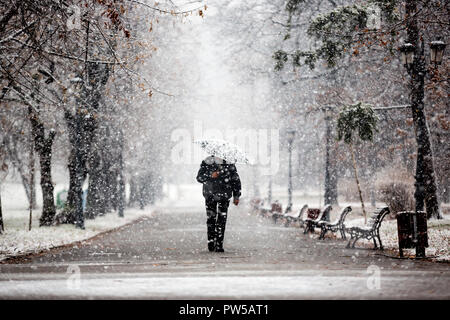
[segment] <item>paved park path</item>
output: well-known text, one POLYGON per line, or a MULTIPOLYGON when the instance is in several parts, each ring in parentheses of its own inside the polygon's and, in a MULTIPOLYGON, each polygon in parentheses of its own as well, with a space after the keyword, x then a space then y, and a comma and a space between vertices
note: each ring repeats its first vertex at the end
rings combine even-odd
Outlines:
POLYGON ((344 240, 329 238, 319 242, 317 234, 312 236, 302 234, 302 229, 275 225, 269 220, 253 216, 233 206, 230 210, 225 239, 225 253, 212 253, 207 250, 205 214, 201 208, 158 208, 151 217, 144 218, 113 232, 107 233, 78 245, 50 251, 44 254, 32 256, 25 260, 0 265, 0 299, 16 298, 35 299, 61 298, 92 299, 113 298, 164 299, 377 299, 403 299, 407 298, 434 299, 450 299, 450 269, 448 263, 394 259, 368 248, 346 249, 344 240))

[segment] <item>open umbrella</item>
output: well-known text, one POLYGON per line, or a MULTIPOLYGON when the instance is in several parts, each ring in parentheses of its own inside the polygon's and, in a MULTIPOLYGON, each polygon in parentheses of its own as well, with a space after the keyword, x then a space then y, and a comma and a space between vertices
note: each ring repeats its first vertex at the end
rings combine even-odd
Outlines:
POLYGON ((236 145, 224 140, 216 139, 205 139, 203 140, 197 140, 193 142, 197 144, 207 153, 223 159, 228 162, 235 163, 240 163, 249 164, 250 162, 244 152, 236 145))

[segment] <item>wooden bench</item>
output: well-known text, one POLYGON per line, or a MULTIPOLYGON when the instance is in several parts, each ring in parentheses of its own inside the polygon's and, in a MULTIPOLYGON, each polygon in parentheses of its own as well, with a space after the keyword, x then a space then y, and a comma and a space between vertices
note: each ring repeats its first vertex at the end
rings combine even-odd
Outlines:
POLYGON ((277 201, 275 201, 275 202, 271 204, 271 208, 270 210, 271 216, 275 223, 276 223, 278 218, 282 216, 283 216, 282 209, 282 205, 277 201))
POLYGON ((308 205, 306 204, 297 212, 299 213, 295 215, 289 214, 285 214, 283 218, 285 219, 285 227, 287 227, 293 222, 299 222, 301 228, 304 224, 303 216, 308 209, 308 205))
POLYGON ((286 215, 281 212, 272 212, 271 218, 272 218, 274 223, 277 223, 278 219, 280 219, 286 215))
POLYGON ((263 205, 263 203, 262 199, 257 198, 253 198, 252 200, 251 198, 250 204, 251 212, 252 214, 259 213, 263 205))
POLYGON ((324 239, 325 235, 328 231, 330 231, 334 233, 338 231, 340 231, 341 235, 343 239, 346 239, 345 232, 345 224, 344 224, 346 217, 352 210, 351 206, 346 206, 348 207, 343 208, 338 218, 333 222, 332 223, 324 220, 319 221, 317 226, 321 228, 321 233, 319 237, 319 239, 324 239))
POLYGON ((308 214, 304 224, 305 226, 304 230, 304 234, 308 233, 309 232, 314 232, 314 228, 317 227, 319 222, 322 221, 330 221, 330 212, 332 208, 332 206, 330 205, 326 205, 322 210, 318 209, 309 209, 307 210, 308 214))
POLYGON ((264 206, 261 206, 258 212, 258 215, 262 217, 266 217, 270 216, 271 210, 272 209, 264 206))
POLYGON ((378 249, 376 238, 378 239, 381 251, 383 248, 382 243, 380 238, 379 229, 384 218, 390 212, 388 207, 381 208, 377 208, 365 226, 354 226, 349 228, 345 228, 345 231, 349 233, 351 237, 346 247, 349 248, 352 241, 354 239, 353 243, 351 247, 354 248, 355 244, 358 239, 363 238, 369 240, 373 240, 374 245, 374 249, 378 249))

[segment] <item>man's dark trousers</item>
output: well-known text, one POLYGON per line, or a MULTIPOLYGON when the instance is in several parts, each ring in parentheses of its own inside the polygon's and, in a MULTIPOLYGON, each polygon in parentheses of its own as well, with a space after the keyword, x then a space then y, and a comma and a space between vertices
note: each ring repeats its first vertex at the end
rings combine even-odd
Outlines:
POLYGON ((230 201, 227 199, 218 199, 213 196, 205 199, 206 208, 207 214, 207 223, 208 245, 209 249, 217 248, 222 249, 227 218, 227 213, 230 201))

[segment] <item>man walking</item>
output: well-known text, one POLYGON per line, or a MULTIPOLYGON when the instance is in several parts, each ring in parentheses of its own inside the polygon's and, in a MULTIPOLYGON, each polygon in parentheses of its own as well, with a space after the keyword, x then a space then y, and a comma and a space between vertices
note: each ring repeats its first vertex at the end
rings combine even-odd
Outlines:
POLYGON ((215 156, 210 156, 202 161, 197 177, 197 181, 203 184, 203 195, 205 199, 207 218, 207 225, 208 247, 209 251, 224 252, 223 245, 224 235, 227 218, 227 213, 230 200, 233 196, 233 203, 237 206, 239 203, 239 198, 241 194, 241 185, 240 178, 237 172, 235 165, 215 156))

